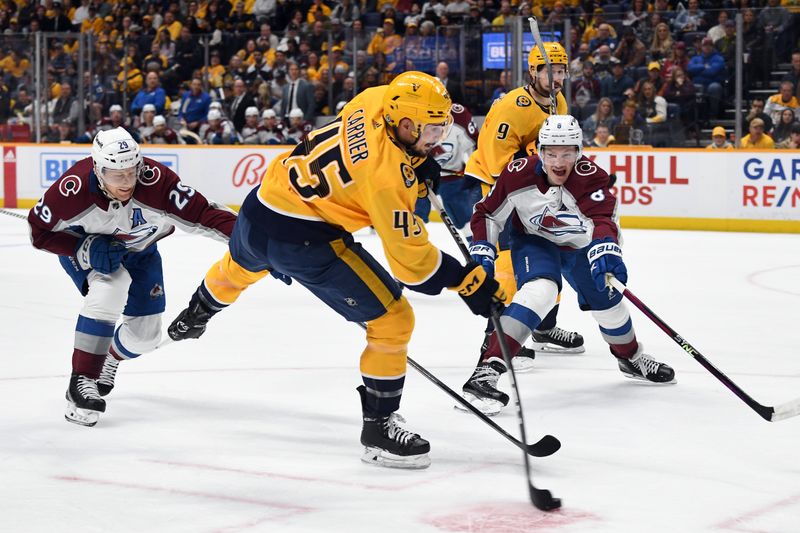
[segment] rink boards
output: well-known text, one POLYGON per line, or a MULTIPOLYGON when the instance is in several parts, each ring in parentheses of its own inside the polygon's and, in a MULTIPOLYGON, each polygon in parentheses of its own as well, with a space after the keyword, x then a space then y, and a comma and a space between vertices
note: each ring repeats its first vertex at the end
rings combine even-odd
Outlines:
MULTIPOLYGON (((603 168, 618 177, 614 190, 620 201, 619 213, 623 227, 636 228, 800 233, 800 151, 723 151, 680 149, 627 148, 586 150, 585 154, 603 168)), ((206 146, 160 146, 146 145, 144 155, 160 161, 177 172, 183 181, 201 190, 208 198, 237 207, 251 188, 258 184, 270 161, 290 147, 254 146, 210 147, 206 146)), ((48 145, 20 143, 2 145, 3 163, 0 167, 0 203, 5 207, 31 207, 51 184, 76 161, 89 156, 90 145, 48 145)))

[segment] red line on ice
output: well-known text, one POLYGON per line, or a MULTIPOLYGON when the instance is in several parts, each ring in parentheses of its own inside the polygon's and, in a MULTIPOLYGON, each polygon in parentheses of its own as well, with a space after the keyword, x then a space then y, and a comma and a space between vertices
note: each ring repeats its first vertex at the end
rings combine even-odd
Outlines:
POLYGON ((716 529, 726 529, 734 531, 738 531, 744 533, 770 533, 759 529, 755 529, 747 528, 745 522, 764 516, 777 509, 785 506, 800 503, 800 494, 796 494, 790 497, 773 503, 724 521, 713 527, 716 529))

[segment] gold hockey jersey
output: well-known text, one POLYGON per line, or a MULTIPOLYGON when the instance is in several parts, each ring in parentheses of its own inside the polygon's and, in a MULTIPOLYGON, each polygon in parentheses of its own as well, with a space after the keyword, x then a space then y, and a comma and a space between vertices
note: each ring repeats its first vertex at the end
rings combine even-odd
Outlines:
MULTIPOLYGON (((469 157, 464 173, 488 184, 493 185, 500 173, 519 151, 524 150, 529 143, 537 140, 539 131, 549 113, 535 102, 526 87, 520 87, 511 91, 493 103, 480 130, 476 151, 469 157)), ((557 114, 568 114, 568 107, 564 97, 560 92, 557 96, 557 114)))
POLYGON ((366 89, 345 106, 334 122, 311 132, 305 141, 273 160, 268 169, 258 192, 259 201, 269 209, 283 216, 302 220, 323 222, 351 233, 372 225, 380 237, 392 274, 405 285, 420 285, 433 276, 442 264, 442 253, 430 242, 425 227, 413 213, 418 195, 418 185, 414 169, 424 159, 410 156, 403 146, 394 141, 384 122, 382 101, 387 86, 366 89))

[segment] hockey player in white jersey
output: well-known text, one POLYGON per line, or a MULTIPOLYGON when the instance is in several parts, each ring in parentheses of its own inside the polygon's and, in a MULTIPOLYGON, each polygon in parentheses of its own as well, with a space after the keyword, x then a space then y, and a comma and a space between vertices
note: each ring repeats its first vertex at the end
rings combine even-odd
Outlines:
MULTIPOLYGON (((577 120, 568 115, 553 115, 546 119, 538 135, 537 155, 513 160, 500 174, 491 192, 476 205, 471 221, 473 241, 470 251, 473 260, 481 264, 493 276, 496 253, 494 244, 509 217, 512 221, 510 248, 518 291, 500 318, 509 350, 515 354, 556 303, 563 277, 577 293, 581 309, 590 311, 624 376, 661 384, 674 382, 674 370, 646 354, 636 337, 631 319, 621 294, 606 287, 606 276, 610 274, 626 284, 628 272, 622 258, 616 199, 610 189, 609 176, 591 160, 582 156, 582 132, 577 120)), ((493 332, 473 374, 463 387, 464 396, 484 412, 497 413, 508 401, 508 395, 495 388, 500 375, 506 371, 497 332, 493 332)))
POLYGON ((91 155, 72 166, 49 188, 28 215, 33 246, 58 255, 61 265, 85 299, 77 320, 72 357, 72 372, 66 396, 68 404, 65 416, 68 421, 87 426, 94 426, 107 405, 103 397, 113 388, 118 362, 137 357, 156 348, 161 338, 161 317, 166 306, 161 258, 155 243, 174 232, 176 226, 193 233, 201 233, 225 242, 232 232, 236 216, 231 210, 207 201, 199 192, 184 184, 172 170, 154 160, 142 157, 139 146, 122 127, 97 133, 93 143, 91 155))

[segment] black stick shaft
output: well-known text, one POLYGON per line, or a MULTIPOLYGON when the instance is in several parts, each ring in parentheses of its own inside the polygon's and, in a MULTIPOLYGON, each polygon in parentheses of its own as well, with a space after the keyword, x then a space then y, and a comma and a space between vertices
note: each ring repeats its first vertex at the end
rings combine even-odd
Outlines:
MULTIPOLYGON (((492 308, 490 312, 491 319, 498 339, 502 355, 508 368, 509 378, 514 392, 516 409, 522 442, 527 442, 525 425, 520 396, 512 363, 512 356, 506 342, 505 336, 497 310, 492 308)), ((523 454, 526 477, 528 484, 530 498, 533 504, 540 510, 549 511, 557 509, 561 506, 561 502, 558 498, 554 498, 549 490, 536 488, 533 483, 528 453, 523 454)), ((432 185, 428 183, 428 198, 435 209, 439 212, 442 219, 455 241, 466 261, 470 261, 471 257, 468 249, 459 231, 433 191, 432 185)))

